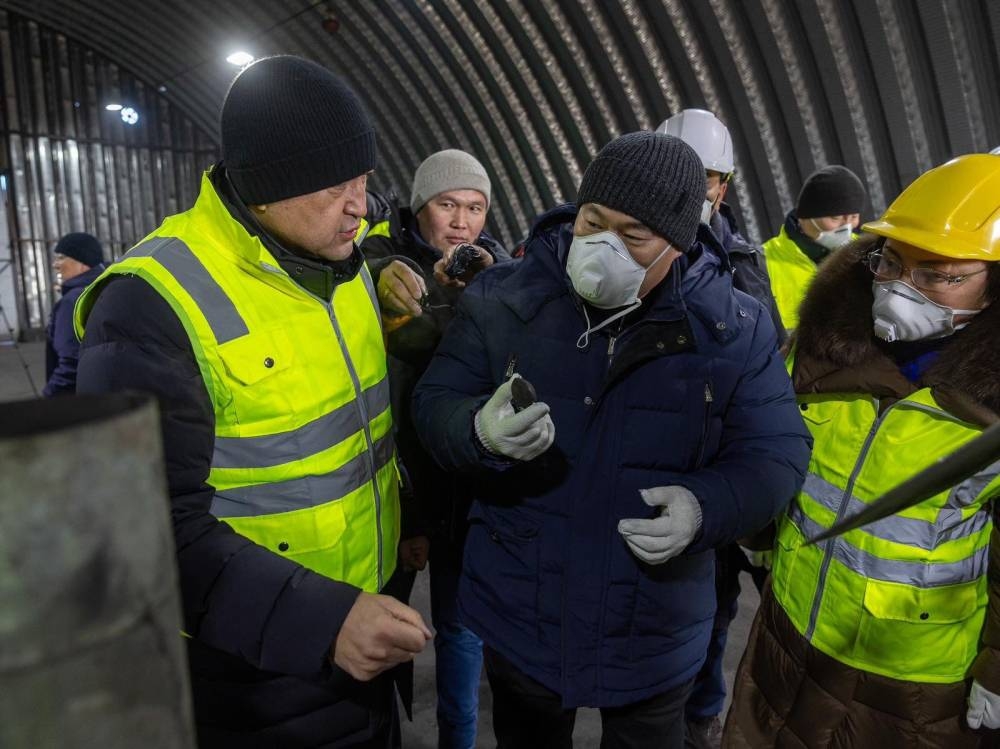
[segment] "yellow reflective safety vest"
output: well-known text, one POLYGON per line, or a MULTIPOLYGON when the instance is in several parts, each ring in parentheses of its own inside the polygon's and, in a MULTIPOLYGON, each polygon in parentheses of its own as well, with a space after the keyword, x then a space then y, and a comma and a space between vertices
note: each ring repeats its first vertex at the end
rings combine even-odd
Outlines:
POLYGON ((208 483, 216 490, 210 512, 247 538, 318 573, 372 592, 379 590, 394 570, 399 532, 398 474, 396 470, 385 353, 374 289, 366 267, 352 280, 337 286, 330 301, 313 296, 289 277, 265 246, 230 215, 205 174, 194 208, 169 218, 89 287, 76 305, 75 322, 80 337, 104 279, 114 275, 135 275, 148 282, 171 306, 187 332, 214 410, 215 443, 208 483))
POLYGON ((391 228, 390 219, 382 219, 371 225, 366 218, 361 218, 355 237, 355 242, 359 244, 366 238, 370 236, 390 236, 391 228))
POLYGON ((922 389, 880 411, 878 400, 864 394, 799 395, 800 409, 816 443, 803 488, 779 521, 772 572, 773 594, 800 633, 817 649, 852 667, 898 679, 915 682, 950 683, 964 679, 976 655, 987 602, 986 572, 991 528, 990 500, 1000 492, 1000 463, 946 491, 897 514, 815 546, 804 546, 805 540, 832 526, 836 520, 855 514, 879 496, 977 436, 982 429, 953 417, 936 403, 929 389, 922 389))
POLYGON ((790 332, 798 326, 798 311, 807 289, 817 271, 817 265, 804 253, 787 233, 784 225, 778 235, 763 244, 763 248, 772 290, 784 327, 790 332))

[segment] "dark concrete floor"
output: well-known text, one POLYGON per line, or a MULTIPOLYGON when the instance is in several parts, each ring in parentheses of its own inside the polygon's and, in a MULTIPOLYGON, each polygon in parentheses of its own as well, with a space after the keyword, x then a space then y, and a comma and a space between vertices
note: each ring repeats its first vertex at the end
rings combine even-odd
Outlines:
MULTIPOLYGON (((402 729, 404 749, 434 749, 436 745, 435 687, 433 646, 429 645, 415 660, 414 719, 412 723, 404 721, 402 729)), ((36 388, 40 391, 44 383, 44 362, 45 348, 43 343, 22 344, 16 349, 8 342, 0 342, 0 402, 32 398, 32 390, 21 356, 25 361, 36 388)), ((724 661, 724 670, 729 684, 744 649, 752 618, 759 602, 757 593, 749 577, 744 574, 739 613, 731 628, 724 661)), ((579 749, 598 747, 600 738, 600 713, 593 709, 581 709, 578 713, 574 734, 575 746, 579 749)), ((478 747, 486 748, 496 746, 492 731, 490 690, 484 674, 481 683, 481 696, 478 747)), ((412 605, 420 611, 426 621, 430 622, 428 573, 421 573, 417 579, 411 599, 412 605)))

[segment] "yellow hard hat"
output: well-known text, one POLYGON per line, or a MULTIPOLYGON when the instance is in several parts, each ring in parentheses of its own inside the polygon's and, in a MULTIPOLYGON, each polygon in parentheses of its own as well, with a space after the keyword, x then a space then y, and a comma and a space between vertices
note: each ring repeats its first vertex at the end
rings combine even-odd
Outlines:
POLYGON ((921 175, 895 199, 879 220, 865 224, 862 230, 893 239, 949 258, 1000 262, 1000 156, 987 154, 972 154, 958 157, 921 175))

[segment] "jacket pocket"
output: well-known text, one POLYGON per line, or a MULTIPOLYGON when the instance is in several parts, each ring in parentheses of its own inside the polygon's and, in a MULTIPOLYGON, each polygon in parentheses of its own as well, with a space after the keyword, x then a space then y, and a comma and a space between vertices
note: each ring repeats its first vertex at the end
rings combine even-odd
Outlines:
POLYGON ((986 602, 985 580, 976 580, 966 583, 921 589, 906 585, 876 580, 867 580, 854 656, 862 664, 869 664, 869 669, 897 678, 915 681, 958 681, 962 679, 976 654, 986 602))
POLYGON ((293 348, 284 332, 276 329, 260 331, 237 338, 218 347, 218 352, 229 375, 245 386, 254 385, 288 369, 293 363, 293 348))
POLYGON ((537 527, 512 525, 495 519, 478 505, 474 505, 470 517, 470 525, 467 538, 464 570, 480 603, 485 605, 493 616, 506 620, 515 620, 530 625, 532 633, 537 628, 539 539, 537 527))
POLYGON ((340 543, 347 524, 343 502, 339 500, 317 506, 289 512, 253 517, 235 517, 226 520, 236 531, 274 552, 293 560, 318 573, 338 577, 345 572, 344 567, 348 556, 347 551, 340 543))

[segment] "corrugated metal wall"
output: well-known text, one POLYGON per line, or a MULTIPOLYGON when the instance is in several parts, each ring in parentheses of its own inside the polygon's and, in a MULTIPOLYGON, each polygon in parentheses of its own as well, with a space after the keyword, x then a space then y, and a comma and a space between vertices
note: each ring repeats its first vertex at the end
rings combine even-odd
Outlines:
POLYGON ((11 245, 18 319, 21 331, 37 333, 45 325, 54 296, 51 274, 51 247, 60 236, 71 231, 88 231, 102 240, 107 254, 117 256, 160 223, 163 216, 187 208, 196 196, 199 173, 217 157, 215 142, 164 98, 118 66, 64 36, 14 14, 0 11, 0 91, 3 103, 3 138, 9 191, 13 204, 13 241, 11 245), (135 125, 126 125, 117 112, 105 111, 104 104, 114 101, 133 106, 141 117, 135 125))
POLYGON ((166 96, 212 137, 226 86, 236 72, 223 57, 241 45, 257 56, 290 52, 313 58, 348 78, 365 98, 378 126, 382 161, 374 186, 408 195, 413 172, 425 155, 448 146, 475 152, 495 180, 491 226, 507 241, 519 239, 535 214, 574 196, 583 168, 600 147, 618 133, 654 126, 681 107, 699 106, 713 110, 734 132, 738 173, 730 198, 741 211, 749 236, 764 240, 775 232, 806 177, 819 166, 842 162, 862 176, 870 191, 868 217, 879 212, 920 172, 953 156, 1000 145, 1000 0, 326 0, 232 0, 135 3, 124 0, 0 0, 0 5, 59 29, 141 75, 151 86, 168 85, 166 96))

